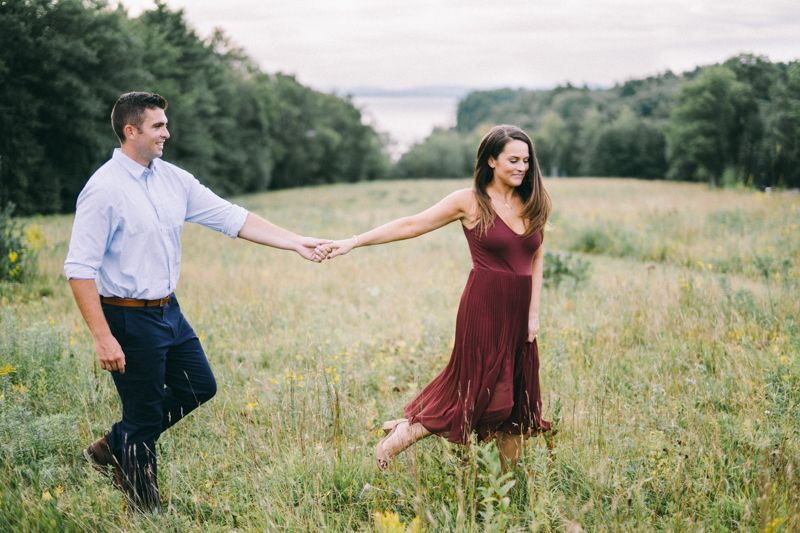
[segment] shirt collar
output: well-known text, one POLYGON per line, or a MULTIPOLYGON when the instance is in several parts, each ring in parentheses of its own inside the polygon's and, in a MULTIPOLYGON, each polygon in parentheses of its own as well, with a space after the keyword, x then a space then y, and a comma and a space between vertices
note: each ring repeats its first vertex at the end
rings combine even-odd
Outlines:
POLYGON ((150 168, 141 165, 123 153, 120 148, 115 148, 111 158, 117 162, 135 178, 140 178, 150 172, 155 172, 156 168, 160 161, 158 157, 151 162, 150 168))

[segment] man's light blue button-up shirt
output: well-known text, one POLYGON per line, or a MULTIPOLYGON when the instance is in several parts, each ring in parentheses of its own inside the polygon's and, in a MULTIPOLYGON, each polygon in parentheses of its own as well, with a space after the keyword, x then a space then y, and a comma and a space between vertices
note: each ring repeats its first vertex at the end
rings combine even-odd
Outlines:
POLYGON ((64 269, 68 279, 95 279, 101 296, 146 299, 162 298, 174 292, 179 279, 181 263, 181 235, 185 221, 199 223, 235 239, 245 222, 248 211, 217 196, 189 173, 160 159, 153 160, 149 169, 140 165, 122 153, 120 149, 115 149, 112 158, 93 174, 79 196, 69 249, 64 269))

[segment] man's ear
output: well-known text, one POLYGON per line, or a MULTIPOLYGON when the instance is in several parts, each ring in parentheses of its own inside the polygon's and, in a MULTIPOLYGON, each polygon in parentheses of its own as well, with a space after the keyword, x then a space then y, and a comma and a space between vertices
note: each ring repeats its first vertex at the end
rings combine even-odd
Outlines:
POLYGON ((136 139, 136 134, 141 132, 137 128, 132 125, 127 124, 123 129, 126 139, 133 141, 136 139))

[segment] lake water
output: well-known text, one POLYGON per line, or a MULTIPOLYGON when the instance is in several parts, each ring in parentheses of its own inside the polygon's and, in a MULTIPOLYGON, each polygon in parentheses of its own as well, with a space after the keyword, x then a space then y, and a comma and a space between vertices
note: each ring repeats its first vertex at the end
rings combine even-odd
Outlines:
POLYGON ((456 112, 459 99, 454 97, 416 97, 404 96, 400 97, 382 96, 355 96, 352 101, 362 112, 364 122, 373 126, 377 131, 387 133, 390 138, 389 152, 394 162, 415 143, 424 139, 438 126, 449 128, 456 124, 456 112))

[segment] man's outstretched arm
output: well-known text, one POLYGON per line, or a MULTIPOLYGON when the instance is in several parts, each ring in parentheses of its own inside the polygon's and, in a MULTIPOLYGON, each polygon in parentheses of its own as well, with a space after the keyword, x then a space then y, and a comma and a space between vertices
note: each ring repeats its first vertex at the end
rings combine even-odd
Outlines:
POLYGON ((104 315, 96 285, 94 279, 70 279, 69 282, 79 308, 94 339, 95 352, 103 370, 125 372, 125 356, 118 342, 112 334, 104 315))
POLYGON ((325 258, 325 254, 314 251, 318 245, 333 242, 329 240, 306 237, 302 237, 280 227, 252 213, 248 213, 245 223, 239 232, 238 237, 260 244, 280 249, 293 250, 303 257, 314 262, 319 262, 325 258))

